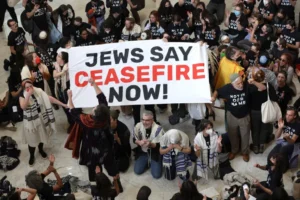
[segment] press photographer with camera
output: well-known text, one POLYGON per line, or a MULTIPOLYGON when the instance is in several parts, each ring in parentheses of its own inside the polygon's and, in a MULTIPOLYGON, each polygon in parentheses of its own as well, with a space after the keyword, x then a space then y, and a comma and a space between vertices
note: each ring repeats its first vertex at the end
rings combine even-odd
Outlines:
POLYGON ((35 24, 40 30, 40 31, 44 31, 48 32, 48 23, 44 23, 47 21, 47 15, 46 17, 47 12, 52 12, 52 8, 49 4, 48 6, 47 0, 24 0, 23 3, 23 7, 25 4, 26 15, 28 19, 32 18, 35 24), (25 3, 26 1, 26 5, 25 3))

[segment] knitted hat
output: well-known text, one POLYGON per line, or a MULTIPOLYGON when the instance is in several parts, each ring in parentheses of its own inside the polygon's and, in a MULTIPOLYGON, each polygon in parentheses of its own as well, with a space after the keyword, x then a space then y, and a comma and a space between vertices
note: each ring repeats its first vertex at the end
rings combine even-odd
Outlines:
POLYGON ((241 76, 237 73, 234 73, 230 75, 230 79, 232 83, 233 82, 239 77, 241 76))

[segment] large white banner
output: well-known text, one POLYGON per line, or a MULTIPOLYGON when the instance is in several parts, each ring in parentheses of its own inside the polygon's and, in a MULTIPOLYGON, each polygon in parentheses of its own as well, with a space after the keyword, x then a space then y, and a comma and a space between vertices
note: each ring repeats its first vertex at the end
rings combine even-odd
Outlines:
POLYGON ((196 43, 167 43, 161 40, 149 40, 147 41, 137 41, 82 47, 74 47, 69 50, 69 68, 71 88, 73 95, 73 100, 75 107, 92 107, 97 105, 98 103, 94 89, 88 82, 88 78, 93 78, 106 96, 110 106, 129 105, 161 104, 178 103, 210 103, 210 92, 208 72, 208 60, 205 46, 201 47, 196 43))

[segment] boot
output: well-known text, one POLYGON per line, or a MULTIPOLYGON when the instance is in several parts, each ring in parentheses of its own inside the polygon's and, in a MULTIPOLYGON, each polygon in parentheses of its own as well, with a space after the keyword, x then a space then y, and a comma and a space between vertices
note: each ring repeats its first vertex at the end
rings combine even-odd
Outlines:
POLYGON ((43 143, 41 143, 38 145, 39 151, 40 155, 41 153, 42 158, 47 159, 47 154, 44 152, 43 147, 43 143))
POLYGON ((28 147, 30 155, 29 162, 29 166, 33 166, 35 159, 34 155, 35 153, 35 147, 32 147, 28 145, 28 147))

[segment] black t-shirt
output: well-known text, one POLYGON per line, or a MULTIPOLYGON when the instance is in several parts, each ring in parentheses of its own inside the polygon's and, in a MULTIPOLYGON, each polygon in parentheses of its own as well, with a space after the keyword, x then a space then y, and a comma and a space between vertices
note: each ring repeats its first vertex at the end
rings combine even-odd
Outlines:
POLYGON ((10 92, 17 92, 21 87, 21 80, 20 78, 19 82, 16 80, 8 82, 9 93, 10 92))
POLYGON ((98 37, 100 42, 103 43, 111 43, 115 42, 117 38, 116 34, 112 31, 111 31, 108 33, 103 30, 102 30, 99 35, 98 37))
POLYGON ((171 9, 169 9, 163 13, 160 13, 160 21, 163 23, 161 24, 167 26, 168 24, 172 22, 172 20, 173 14, 171 9))
MULTIPOLYGON (((299 32, 296 31, 296 30, 293 32, 289 31, 291 30, 285 29, 282 32, 281 37, 282 37, 286 40, 287 44, 291 44, 294 45, 297 43, 295 42, 300 42, 300 39, 299 32)), ((292 49, 288 49, 292 52, 296 52, 296 50, 292 49)))
POLYGON ((267 177, 266 184, 267 184, 269 189, 274 190, 278 187, 283 187, 283 181, 282 176, 283 178, 283 173, 279 170, 271 170, 271 166, 267 165, 267 168, 266 168, 268 171, 269 172, 267 177))
POLYGON ((294 20, 295 16, 295 7, 291 5, 290 0, 281 0, 281 2, 279 6, 280 9, 283 9, 289 18, 290 19, 294 20))
POLYGON ((289 102, 292 98, 294 95, 294 93, 292 89, 287 85, 283 86, 285 87, 277 87, 276 94, 278 98, 278 102, 281 109, 283 115, 284 115, 287 108, 287 106, 289 102))
POLYGON ((260 43, 261 49, 259 50, 263 51, 269 49, 271 44, 271 38, 268 34, 266 35, 262 35, 260 31, 259 33, 254 36, 256 36, 256 40, 260 43))
POLYGON ((173 14, 174 12, 174 14, 178 14, 181 18, 183 21, 187 21, 188 17, 187 11, 188 12, 190 10, 189 5, 188 6, 185 2, 182 6, 178 6, 180 5, 177 3, 174 6, 173 14))
POLYGON ((203 25, 201 21, 202 20, 197 20, 193 18, 192 22, 193 26, 192 28, 194 32, 195 36, 195 39, 200 39, 202 34, 203 29, 203 25))
POLYGON ((218 94, 218 97, 226 99, 226 106, 229 112, 237 118, 242 118, 246 116, 249 112, 248 105, 248 97, 246 85, 245 84, 243 90, 236 90, 233 86, 232 84, 228 84, 217 90, 218 94))
MULTIPOLYGON (((53 195, 53 187, 50 186, 45 182, 44 181, 42 189, 39 191, 37 191, 38 195, 41 200, 53 200, 54 196, 53 195)), ((43 174, 41 175, 44 180, 45 176, 45 175, 43 174)))
POLYGON ((83 29, 88 30, 86 29, 91 29, 92 26, 90 24, 83 22, 82 22, 80 26, 78 26, 74 25, 73 27, 73 31, 72 35, 75 37, 75 41, 76 40, 80 38, 80 30, 83 29))
MULTIPOLYGON (((45 7, 41 7, 34 13, 33 18, 33 20, 39 29, 42 31, 42 30, 46 31, 48 30, 47 15, 46 17, 47 12, 47 8, 45 7)), ((33 4, 30 2, 29 4, 28 2, 25 8, 26 12, 31 12, 33 10, 34 6, 34 4, 33 4)))
POLYGON ((8 46, 14 46, 15 50, 17 46, 24 46, 26 42, 25 34, 25 30, 24 32, 23 28, 19 27, 17 31, 18 32, 13 32, 11 31, 8 36, 8 46))
POLYGON ((246 54, 246 59, 249 63, 249 66, 254 66, 255 65, 255 61, 257 57, 256 53, 251 50, 249 50, 246 54))
POLYGON ((283 30, 286 26, 287 20, 278 18, 276 15, 274 19, 272 22, 273 26, 278 29, 282 29, 283 30))
POLYGON ((298 137, 298 138, 295 143, 299 143, 300 141, 300 122, 296 121, 292 123, 290 123, 286 122, 286 119, 284 122, 283 133, 288 133, 290 136, 291 139, 295 133, 298 137))
POLYGON ((105 13, 105 9, 104 2, 100 0, 98 0, 97 4, 93 5, 92 2, 87 3, 86 6, 85 10, 86 14, 89 10, 94 9, 95 9, 94 17, 96 17, 96 18, 104 16, 105 13), (103 10, 102 8, 101 10, 101 6, 104 6, 103 10))
POLYGON ((96 43, 92 36, 89 35, 86 40, 85 38, 84 40, 81 36, 76 42, 76 46, 87 46, 94 45, 96 43))
POLYGON ((56 61, 57 51, 59 48, 60 47, 58 43, 53 44, 49 43, 51 44, 48 44, 47 49, 47 51, 49 55, 52 62, 55 62, 56 61))
POLYGON ((162 30, 161 26, 155 23, 151 23, 150 22, 150 21, 148 20, 145 25, 145 28, 149 23, 150 23, 150 29, 149 30, 151 31, 152 39, 162 38, 164 31, 165 30, 162 30))
MULTIPOLYGON (((229 33, 229 34, 234 35, 240 34, 241 33, 245 33, 244 30, 239 31, 237 26, 236 19, 237 21, 237 16, 233 13, 231 13, 229 19, 229 28, 228 26, 229 30, 228 29, 229 33)), ((246 27, 248 26, 248 21, 246 17, 242 14, 240 17, 239 22, 241 26, 245 28, 246 27)))
POLYGON ((111 1, 106 0, 107 4, 106 2, 107 7, 111 8, 110 9, 114 8, 118 8, 122 7, 122 0, 109 0, 111 1))
POLYGON ((33 86, 41 89, 44 90, 44 79, 42 74, 39 70, 38 67, 33 67, 31 68, 30 69, 30 70, 36 73, 35 81, 33 82, 33 86))
POLYGON ((268 15, 266 16, 270 16, 271 14, 275 15, 276 11, 276 9, 275 5, 271 2, 270 1, 267 7, 266 7, 263 2, 264 1, 261 1, 258 7, 259 13, 263 15, 266 14, 268 15))
POLYGON ((113 30, 117 37, 117 40, 121 38, 122 29, 124 28, 125 24, 125 19, 123 15, 119 15, 119 17, 115 18, 111 15, 110 14, 108 18, 107 19, 107 20, 111 20, 112 21, 114 26, 113 25, 113 30))
POLYGON ((44 50, 38 47, 37 46, 36 51, 37 55, 41 58, 42 63, 44 63, 47 67, 49 71, 52 71, 53 69, 53 62, 50 56, 47 51, 44 50))
POLYGON ((63 27, 67 27, 71 25, 71 20, 73 19, 69 18, 68 13, 66 16, 62 15, 61 20, 62 18, 63 27))
POLYGON ((210 47, 213 46, 218 46, 219 44, 218 40, 221 33, 220 28, 219 26, 214 27, 216 28, 206 27, 204 34, 203 32, 203 36, 204 40, 210 47), (215 37, 214 39, 212 32, 214 31, 216 36, 215 37))
POLYGON ((174 25, 174 23, 170 23, 168 27, 168 31, 167 31, 170 37, 170 41, 181 41, 181 37, 186 34, 189 34, 189 30, 187 24, 183 22, 178 25, 174 25))
POLYGON ((273 56, 273 60, 276 60, 280 58, 283 53, 289 53, 289 50, 288 49, 278 50, 278 47, 273 47, 271 51, 271 53, 273 56))
MULTIPOLYGON (((261 109, 261 105, 267 101, 268 99, 268 94, 267 90, 259 91, 258 92, 258 88, 254 85, 250 84, 248 87, 249 101, 249 107, 251 110, 260 111, 261 109)), ((269 95, 271 100, 277 102, 277 96, 274 88, 271 84, 267 84, 269 85, 269 95)), ((265 84, 264 84, 265 86, 267 85, 265 84)))
POLYGON ((225 2, 225 0, 210 0, 210 2, 217 4, 224 4, 225 2))
POLYGON ((251 11, 250 12, 250 13, 246 15, 247 18, 251 16, 254 8, 254 3, 249 3, 246 1, 244 1, 244 8, 251 11))

